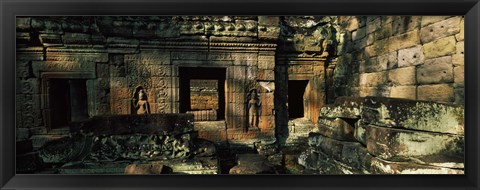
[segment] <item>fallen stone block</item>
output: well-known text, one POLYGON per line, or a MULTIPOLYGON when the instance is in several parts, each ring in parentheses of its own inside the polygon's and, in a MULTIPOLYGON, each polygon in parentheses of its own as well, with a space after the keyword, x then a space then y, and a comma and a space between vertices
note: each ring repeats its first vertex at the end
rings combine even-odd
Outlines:
POLYGON ((392 162, 373 157, 372 160, 372 174, 464 174, 464 170, 447 168, 432 166, 418 164, 406 162, 392 162))
POLYGON ((335 101, 333 105, 327 105, 321 108, 320 112, 320 116, 322 116, 328 118, 347 118, 356 119, 360 118, 361 114, 361 109, 365 98, 359 97, 338 97, 335 101))
POLYGON ((355 121, 350 120, 348 123, 346 119, 338 118, 334 118, 336 119, 329 118, 319 117, 318 124, 318 133, 319 133, 323 135, 334 139, 346 141, 353 141, 354 139, 354 127, 351 123, 355 121))
POLYGON ((229 174, 275 174, 276 172, 274 166, 263 156, 256 154, 241 154, 237 155, 237 165, 230 169, 229 174))
POLYGON ((409 130, 374 126, 373 124, 366 127, 367 148, 369 153, 379 158, 391 161, 405 161, 423 164, 436 163, 464 163, 464 136, 409 130))
POLYGON ((391 98, 373 97, 366 98, 362 112, 362 119, 364 122, 379 126, 402 128, 414 130, 463 135, 464 133, 464 107, 461 105, 457 105, 423 101, 412 100, 391 98))
POLYGON ((160 164, 132 164, 125 167, 125 174, 163 174, 165 173, 164 169, 164 165, 160 164))

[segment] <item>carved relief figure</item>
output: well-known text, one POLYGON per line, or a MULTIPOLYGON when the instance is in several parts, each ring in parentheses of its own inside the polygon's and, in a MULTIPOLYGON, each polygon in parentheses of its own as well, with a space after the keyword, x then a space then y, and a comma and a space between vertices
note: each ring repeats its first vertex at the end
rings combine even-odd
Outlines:
POLYGON ((132 98, 133 109, 136 113, 137 114, 150 114, 150 108, 149 104, 147 100, 147 95, 145 91, 142 87, 137 87, 137 89, 135 91, 133 99, 132 98))
POLYGON ((256 89, 252 89, 249 94, 247 98, 248 100, 248 114, 249 128, 254 128, 254 127, 258 128, 259 116, 259 114, 261 103, 259 96, 256 89))

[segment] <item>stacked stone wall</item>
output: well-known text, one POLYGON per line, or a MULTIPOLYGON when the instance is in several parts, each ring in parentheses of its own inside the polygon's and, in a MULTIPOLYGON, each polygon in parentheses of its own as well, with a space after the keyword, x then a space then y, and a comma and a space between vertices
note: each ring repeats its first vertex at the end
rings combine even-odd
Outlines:
POLYGON ((425 100, 463 104, 464 96, 464 18, 460 16, 353 16, 349 17, 339 17, 339 25, 344 26, 342 31, 345 43, 341 48, 334 76, 335 96, 357 96, 361 97, 372 96, 404 98, 416 100, 425 100))

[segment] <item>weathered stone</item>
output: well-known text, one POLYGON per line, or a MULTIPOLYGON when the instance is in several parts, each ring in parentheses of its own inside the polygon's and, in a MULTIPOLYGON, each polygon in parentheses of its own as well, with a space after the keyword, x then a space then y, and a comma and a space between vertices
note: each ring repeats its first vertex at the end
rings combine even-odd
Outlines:
POLYGON ((422 164, 429 163, 447 163, 451 162, 456 163, 463 163, 464 159, 464 140, 463 136, 419 131, 381 127, 370 125, 366 128, 367 146, 368 152, 373 155, 382 159, 393 161, 408 161, 422 164))
POLYGON ((271 163, 264 157, 256 154, 241 154, 237 155, 237 161, 238 165, 230 169, 229 174, 273 174, 275 173, 275 169, 271 163))
POLYGON ((421 26, 424 27, 430 24, 438 22, 446 19, 452 16, 422 16, 421 26))
POLYGON ((445 56, 447 57, 443 57, 432 59, 426 60, 424 64, 417 68, 417 82, 420 84, 444 83, 449 83, 454 81, 453 73, 453 69, 451 56, 445 56))
POLYGON ((463 106, 432 102, 411 100, 391 98, 373 97, 368 97, 363 105, 362 115, 362 119, 364 122, 380 126, 411 129, 412 130, 427 131, 441 133, 447 133, 460 135, 464 135, 464 110, 463 106))
POLYGON ((66 44, 91 44, 91 36, 90 34, 78 33, 65 33, 63 36, 63 42, 66 44))
POLYGON ((464 39, 464 26, 465 26, 464 22, 464 18, 462 18, 460 24, 460 29, 459 33, 455 35, 456 40, 459 41, 463 41, 464 39))
POLYGON ((381 65, 387 65, 387 69, 397 68, 396 67, 398 66, 397 51, 392 52, 387 54, 381 55, 378 56, 378 63, 381 65))
POLYGON ((353 121, 347 122, 345 119, 337 118, 334 119, 328 118, 319 117, 318 122, 318 129, 319 127, 318 133, 319 133, 327 137, 339 140, 349 141, 353 140, 354 126, 352 126, 353 121))
POLYGON ((371 161, 372 157, 368 152, 366 147, 359 143, 345 143, 342 150, 342 154, 340 162, 344 163, 349 166, 358 171, 360 171, 360 173, 369 173, 371 170, 370 165, 371 167, 371 161))
POLYGON ((391 21, 390 23, 384 23, 380 29, 379 27, 379 30, 375 32, 375 40, 379 40, 387 38, 393 35, 393 29, 391 21))
POLYGON ((382 27, 381 22, 381 18, 377 17, 379 18, 377 18, 372 21, 368 23, 367 23, 366 27, 367 33, 368 34, 372 33, 378 30, 382 27))
POLYGON ((454 78, 454 87, 464 87, 464 78, 465 80, 464 73, 464 66, 456 66, 458 67, 454 67, 454 74, 453 72, 454 78))
POLYGON ((39 36, 40 42, 44 47, 48 47, 63 46, 62 36, 57 34, 40 34, 39 36))
POLYGON ((355 123, 355 125, 354 136, 355 140, 366 146, 366 128, 368 124, 364 123, 365 122, 361 119, 355 123))
POLYGON ((420 100, 436 101, 445 102, 453 102, 454 100, 454 93, 453 86, 450 84, 436 84, 432 85, 421 85, 417 87, 417 98, 420 100))
POLYGON ((356 97, 338 97, 333 105, 327 105, 321 108, 320 113, 321 116, 329 118, 350 118, 355 119, 360 117, 361 113, 361 108, 365 99, 366 98, 356 97))
POLYGON ((124 173, 127 174, 161 174, 165 173, 164 169, 164 165, 160 164, 132 164, 127 166, 126 165, 124 173))
POLYGON ((367 61, 360 62, 359 68, 359 72, 362 73, 378 72, 383 71, 387 69, 387 62, 379 62, 376 56, 372 58, 365 60, 367 61))
POLYGON ((367 73, 363 73, 359 75, 359 82, 360 86, 374 87, 378 87, 379 86, 384 85, 387 80, 388 76, 387 77, 388 73, 387 71, 382 71, 384 72, 367 73))
POLYGON ((346 174, 361 173, 356 171, 352 168, 338 161, 334 160, 331 156, 321 152, 314 151, 310 149, 308 149, 300 155, 298 159, 298 163, 303 166, 308 170, 313 170, 312 174, 346 174))
POLYGON ((418 164, 407 162, 393 162, 374 157, 371 162, 372 174, 464 174, 464 171, 459 169, 455 169, 440 167, 426 165, 422 164, 418 164))
POLYGON ((455 53, 456 45, 456 41, 454 36, 449 36, 451 37, 447 37, 439 39, 435 41, 424 44, 424 51, 425 59, 427 59, 439 57, 449 55, 451 55, 455 53))
POLYGON ((399 35, 395 35, 389 38, 387 43, 385 44, 382 45, 384 46, 388 46, 388 52, 394 51, 406 48, 415 46, 419 44, 420 42, 420 37, 418 31, 414 30, 416 31, 412 31, 399 35))
POLYGON ((449 36, 455 34, 459 33, 460 29, 460 24, 461 18, 460 16, 457 16, 444 20, 438 22, 422 28, 420 31, 420 35, 422 43, 427 43, 437 39, 449 36))
POLYGON ((412 85, 416 84, 416 80, 415 76, 416 72, 416 67, 414 66, 410 66, 412 67, 408 67, 393 69, 388 72, 388 80, 394 85, 412 85))
POLYGON ((416 86, 393 86, 391 87, 390 96, 388 97, 394 98, 398 98, 413 99, 413 100, 417 98, 416 95, 416 86))
POLYGON ((463 41, 461 42, 457 42, 456 47, 456 52, 453 56, 452 54, 452 63, 456 66, 464 65, 464 43, 463 41))
POLYGON ((359 28, 355 31, 352 32, 352 40, 355 41, 356 41, 365 37, 366 35, 366 27, 363 27, 359 28))
POLYGON ((411 66, 418 65, 423 63, 424 59, 423 47, 419 45, 414 47, 406 49, 402 49, 398 51, 398 67, 406 67, 411 66))
POLYGON ((396 35, 404 33, 410 31, 418 29, 420 26, 421 17, 419 16, 397 16, 393 21, 393 34, 396 35))

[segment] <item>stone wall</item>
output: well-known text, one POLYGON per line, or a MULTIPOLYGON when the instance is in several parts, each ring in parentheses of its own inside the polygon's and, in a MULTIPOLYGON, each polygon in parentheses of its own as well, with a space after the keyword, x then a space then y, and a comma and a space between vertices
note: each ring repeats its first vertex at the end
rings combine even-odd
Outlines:
POLYGON ((219 108, 219 99, 218 92, 219 94, 218 87, 218 81, 212 80, 191 80, 190 83, 190 93, 191 109, 194 110, 212 110, 210 109, 218 110, 219 108))
POLYGON ((418 100, 426 100, 464 104, 464 58, 463 54, 464 44, 464 18, 460 16, 351 16, 338 18, 338 23, 342 28, 344 45, 339 46, 339 55, 334 76, 335 96, 374 96, 404 98, 418 100))

